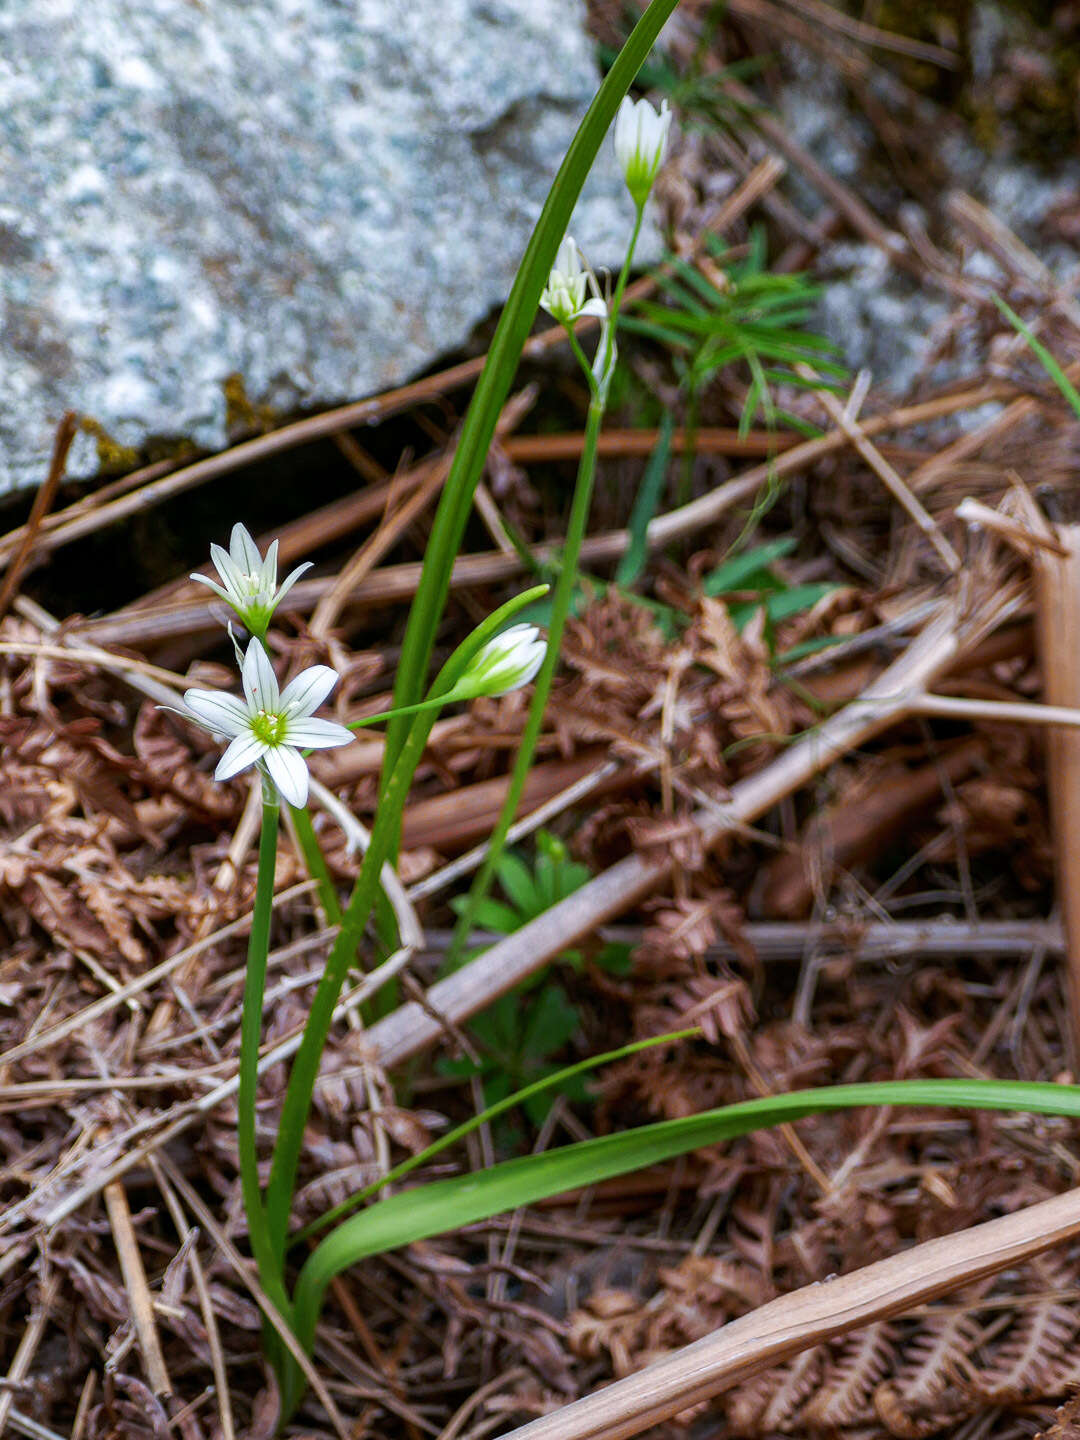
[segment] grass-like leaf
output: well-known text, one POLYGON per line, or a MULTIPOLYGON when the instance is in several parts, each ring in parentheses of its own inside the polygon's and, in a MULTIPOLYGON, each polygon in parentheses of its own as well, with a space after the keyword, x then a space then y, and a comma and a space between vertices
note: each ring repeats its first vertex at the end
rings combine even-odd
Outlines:
POLYGON ((498 1164, 484 1171, 443 1180, 395 1195, 349 1219, 318 1245, 301 1270, 294 1297, 295 1330, 302 1344, 310 1350, 325 1291, 334 1277, 366 1257, 469 1225, 546 1198, 579 1189, 756 1130, 826 1112, 866 1106, 891 1105, 1028 1112, 1080 1118, 1080 1087, 1046 1083, 969 1080, 914 1080, 836 1086, 747 1101, 689 1117, 653 1124, 498 1164))
POLYGON ((1080 419, 1080 395, 1058 362, 1045 345, 1040 342, 1028 326, 1001 297, 993 294, 992 298, 997 308, 1013 327, 1025 340, 1076 415, 1080 419))

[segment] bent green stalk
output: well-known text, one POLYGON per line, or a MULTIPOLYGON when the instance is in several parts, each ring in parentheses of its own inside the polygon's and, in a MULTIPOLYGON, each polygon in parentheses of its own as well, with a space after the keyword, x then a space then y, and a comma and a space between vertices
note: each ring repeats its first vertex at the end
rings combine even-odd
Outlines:
POLYGON ((572 602, 580 550, 584 538, 592 496, 598 441, 604 410, 603 401, 595 395, 590 404, 560 570, 552 595, 552 606, 548 632, 548 651, 534 682, 534 691, 526 721, 521 735, 505 801, 488 843, 487 853, 458 918, 446 962, 450 969, 458 962, 474 926, 477 909, 487 893, 524 792, 542 725, 553 678, 559 661, 562 635, 572 602))

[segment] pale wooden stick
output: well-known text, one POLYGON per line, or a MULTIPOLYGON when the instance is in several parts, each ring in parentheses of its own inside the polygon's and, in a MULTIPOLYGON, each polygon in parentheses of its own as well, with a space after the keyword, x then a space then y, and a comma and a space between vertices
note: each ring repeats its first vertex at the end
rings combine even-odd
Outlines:
POLYGON ((186 684, 185 679, 174 672, 160 668, 138 658, 113 654, 93 646, 52 644, 27 641, 6 641, 0 641, 0 653, 30 659, 54 659, 104 670, 127 678, 133 675, 143 676, 161 685, 186 684))
MULTIPOLYGON (((847 411, 829 390, 822 388, 813 393, 834 422, 848 437, 859 454, 880 478, 893 496, 936 549, 950 571, 957 573, 961 564, 959 557, 934 520, 915 496, 905 481, 848 415, 847 411)), ((800 363, 795 367, 799 374, 812 381, 821 379, 809 364, 800 363)))
MULTIPOLYGON (((1048 786, 1055 855, 1058 900, 1062 911, 1066 940, 1066 965, 1071 1043, 1074 1057, 1080 1056, 1080 736, 1067 729, 1052 729, 1047 737, 1048 786)), ((1080 524, 1057 527, 1058 538, 1068 553, 1065 557, 1039 552, 1036 563, 1036 623, 1042 666, 1045 699, 1050 705, 1074 708, 1080 703, 1080 524)))
POLYGON ((818 1343, 912 1309, 962 1286, 998 1272, 1080 1234, 1080 1190, 1075 1190, 953 1235, 929 1241, 849 1274, 816 1283, 770 1302, 647 1368, 568 1406, 514 1430, 505 1440, 624 1440, 818 1343))
POLYGON ((161 1398, 173 1394, 173 1388, 165 1362, 156 1323, 153 1301, 139 1249, 123 1184, 118 1180, 106 1185, 104 1192, 105 1203, 127 1293, 131 1304, 132 1320, 148 1382, 155 1395, 161 1398))
POLYGON ((1080 707, 1075 708, 1018 702, 1001 702, 923 694, 912 698, 910 708, 912 713, 950 718, 1022 723, 1050 726, 1080 727, 1080 707))
POLYGON ((961 500, 954 512, 957 518, 969 525, 982 527, 1000 536, 1012 545, 1026 557, 1030 557, 1034 548, 1039 548, 1064 559, 1069 552, 1051 535, 1040 533, 970 496, 961 500))

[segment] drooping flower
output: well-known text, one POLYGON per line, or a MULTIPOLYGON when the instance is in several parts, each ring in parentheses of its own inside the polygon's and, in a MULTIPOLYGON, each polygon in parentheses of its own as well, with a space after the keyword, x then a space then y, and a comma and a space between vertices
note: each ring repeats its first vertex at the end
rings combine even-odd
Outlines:
POLYGON ((570 235, 566 235, 560 244, 555 263, 550 272, 548 282, 540 298, 540 306, 557 321, 565 326, 571 326, 583 316, 592 315, 604 319, 607 315, 607 307, 599 292, 595 276, 586 264, 576 243, 570 235))
POLYGON ((500 696, 528 684, 539 670, 547 650, 547 642, 536 626, 524 622, 510 627, 487 642, 475 656, 447 698, 457 700, 486 696, 500 696))
POLYGON ((645 99, 634 101, 628 96, 623 99, 616 117, 614 132, 614 145, 616 157, 635 205, 639 207, 644 205, 663 160, 672 117, 667 100, 662 100, 659 112, 645 99))
POLYGON ((245 526, 239 523, 233 526, 228 553, 219 545, 211 544, 211 557, 222 583, 198 573, 192 574, 190 578, 211 588, 234 609, 251 635, 263 638, 276 607, 312 562, 305 562, 292 571, 278 588, 277 581, 278 540, 273 540, 264 558, 245 526))
POLYGON ((328 666, 316 665, 303 670, 280 692, 275 674, 260 640, 250 639, 242 666, 243 698, 216 691, 189 688, 183 697, 191 719, 214 734, 230 741, 216 768, 214 778, 222 782, 254 764, 270 779, 284 799, 297 808, 306 805, 308 792, 308 769, 298 750, 328 748, 349 743, 355 738, 350 730, 336 722, 312 717, 316 709, 326 700, 340 676, 328 666))

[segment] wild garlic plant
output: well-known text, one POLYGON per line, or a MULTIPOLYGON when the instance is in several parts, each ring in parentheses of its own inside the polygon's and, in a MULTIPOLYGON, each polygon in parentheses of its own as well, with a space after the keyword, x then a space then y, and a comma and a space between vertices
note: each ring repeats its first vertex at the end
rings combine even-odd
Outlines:
MULTIPOLYGON (((234 530, 229 551, 213 551, 220 583, 198 576, 232 607, 252 637, 240 659, 242 697, 207 691, 188 691, 189 718, 226 742, 217 772, 222 779, 254 765, 263 777, 263 822, 242 1016, 238 1140, 243 1199, 266 1312, 275 1312, 276 1335, 266 1343, 281 1389, 280 1425, 297 1410, 308 1381, 297 1354, 311 1355, 322 1302, 334 1278, 363 1259, 586 1186, 758 1129, 859 1105, 894 1104, 1021 1110, 1080 1118, 1080 1086, 1020 1082, 918 1080, 839 1086, 757 1099, 574 1143, 391 1193, 384 1189, 508 1108, 592 1068, 649 1046, 676 1044, 693 1032, 657 1037, 578 1063, 504 1099, 397 1166, 298 1233, 289 1234, 294 1182, 316 1075, 341 990, 379 893, 382 866, 397 852, 402 807, 438 710, 449 702, 504 692, 536 678, 536 693, 513 781, 529 768, 520 756, 535 741, 554 666, 588 506, 598 429, 614 362, 616 320, 649 188, 660 166, 668 132, 667 113, 620 102, 679 0, 651 0, 611 68, 568 151, 511 289, 444 485, 403 645, 392 711, 344 727, 314 714, 335 687, 334 671, 315 665, 281 689, 265 648, 269 620, 297 571, 278 587, 275 547, 263 556, 242 526, 234 530), (519 610, 547 592, 538 586, 498 609, 452 653, 430 686, 425 683, 432 647, 486 451, 542 293, 568 330, 588 305, 603 324, 594 360, 579 355, 593 391, 586 444, 547 646, 532 625, 509 625, 519 610), (345 742, 343 731, 382 721, 388 725, 379 799, 367 849, 314 995, 301 1044, 292 1064, 264 1192, 257 1164, 255 1101, 280 802, 307 797, 306 750, 345 742), (559 250, 581 185, 618 111, 615 148, 638 214, 633 239, 611 301, 604 300, 576 248, 559 250), (293 1281, 286 1270, 287 1250, 296 1241, 310 1242, 293 1281), (292 1348, 278 1339, 283 1329, 294 1337, 292 1348)), ((309 821, 305 857, 313 871, 321 859, 309 821)), ((327 878, 320 892, 336 904, 327 878)), ((298 823, 308 811, 292 807, 298 823)))
POLYGON ((635 100, 624 96, 616 116, 613 134, 614 151, 634 208, 633 227, 612 296, 605 299, 595 274, 572 235, 564 235, 539 300, 540 306, 566 329, 568 341, 590 388, 590 400, 580 459, 559 570, 551 600, 547 653, 540 668, 505 800, 482 864, 459 916, 447 962, 448 968, 460 963, 479 908, 490 887, 522 797, 541 730, 577 578, 579 556, 586 529, 594 482, 598 441, 617 359, 616 333, 618 317, 651 190, 664 160, 672 118, 666 99, 657 111, 647 99, 635 100), (576 333, 579 322, 588 317, 600 320, 599 335, 592 361, 587 358, 576 333))
MULTIPOLYGON (((211 552, 218 579, 195 575, 232 608, 251 637, 241 659, 242 696, 192 689, 185 698, 190 719, 227 743, 215 773, 223 780, 254 766, 262 776, 263 802, 258 872, 242 1012, 238 1110, 238 1144, 242 1190, 251 1247, 268 1301, 295 1331, 298 1315, 286 1279, 289 1222, 305 1126, 320 1062, 341 991, 380 892, 381 866, 396 855, 403 805, 438 709, 454 701, 502 693, 536 679, 539 700, 531 709, 506 806, 492 841, 492 862, 501 851, 531 763, 569 605, 592 489, 597 439, 616 359, 615 326, 652 182, 662 161, 668 123, 666 112, 624 99, 616 134, 618 155, 635 208, 635 224, 613 295, 607 300, 571 238, 565 235, 557 257, 548 251, 546 286, 536 285, 528 314, 520 303, 539 274, 538 261, 554 216, 570 213, 604 130, 676 0, 653 0, 605 82, 566 159, 525 257, 478 387, 444 491, 408 629, 393 710, 358 723, 388 722, 386 754, 375 818, 356 884, 343 910, 337 904, 307 813, 307 751, 347 743, 348 728, 314 713, 329 696, 338 678, 328 666, 312 666, 280 689, 267 647, 267 631, 276 608, 307 567, 300 566, 278 586, 276 542, 263 556, 243 525, 234 527, 228 551, 216 545, 211 552), (482 457, 477 448, 499 388, 506 389, 542 288, 547 309, 564 324, 592 391, 588 426, 547 644, 533 625, 506 626, 517 611, 548 591, 539 586, 500 608, 454 651, 424 696, 422 685, 441 601, 445 596, 482 457), (255 1114, 258 1062, 281 799, 291 806, 310 871, 318 878, 329 918, 339 923, 289 1075, 265 1192, 259 1178, 255 1114), (574 329, 585 314, 601 320, 594 360, 586 361, 574 329)), ((304 1388, 293 1361, 271 1344, 289 1411, 304 1388)), ((303 1325, 313 1321, 309 1294, 303 1325)), ((490 882, 490 865, 479 884, 490 882)))

